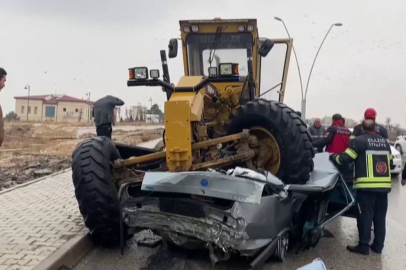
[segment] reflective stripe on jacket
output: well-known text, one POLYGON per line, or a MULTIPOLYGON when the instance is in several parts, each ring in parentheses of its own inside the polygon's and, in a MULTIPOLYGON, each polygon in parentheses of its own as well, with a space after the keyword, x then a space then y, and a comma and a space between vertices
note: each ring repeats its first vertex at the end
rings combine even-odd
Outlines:
POLYGON ((314 125, 308 128, 308 132, 309 132, 313 140, 313 142, 316 142, 324 138, 325 131, 326 131, 324 127, 322 126, 321 126, 318 128, 317 129, 314 125))
POLYGON ((381 136, 375 133, 373 134, 365 134, 350 141, 350 147, 344 152, 336 156, 336 162, 339 164, 347 164, 355 161, 355 180, 354 189, 364 189, 368 190, 372 189, 389 192, 391 188, 391 171, 392 157, 389 143, 381 136))

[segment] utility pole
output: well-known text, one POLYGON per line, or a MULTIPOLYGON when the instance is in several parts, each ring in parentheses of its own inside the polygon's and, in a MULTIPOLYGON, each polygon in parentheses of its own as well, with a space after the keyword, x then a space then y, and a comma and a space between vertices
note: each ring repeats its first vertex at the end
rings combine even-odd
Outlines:
POLYGON ((152 98, 151 96, 149 100, 151 104, 150 110, 152 110, 152 98))
POLYGON ((28 90, 28 94, 27 105, 27 123, 29 119, 29 117, 28 119, 29 107, 30 92, 30 85, 26 85, 24 89, 28 90))

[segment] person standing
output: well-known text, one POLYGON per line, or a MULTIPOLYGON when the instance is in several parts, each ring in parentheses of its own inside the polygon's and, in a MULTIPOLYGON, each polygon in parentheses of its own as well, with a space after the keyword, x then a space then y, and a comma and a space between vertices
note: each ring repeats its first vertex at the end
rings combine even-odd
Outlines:
MULTIPOLYGON (((370 119, 376 121, 377 114, 376 110, 372 108, 368 108, 364 113, 364 118, 365 120, 370 119)), ((384 126, 377 124, 375 124, 376 128, 376 132, 384 138, 388 140, 388 134, 387 130, 384 126)), ((359 136, 363 133, 362 124, 363 123, 356 125, 353 130, 353 132, 351 136, 351 140, 352 139, 356 137, 359 136)))
POLYGON ((359 235, 359 243, 355 246, 347 246, 348 251, 368 256, 370 247, 375 253, 381 254, 384 246, 386 231, 386 216, 388 205, 388 194, 391 190, 391 170, 393 166, 390 144, 380 135, 376 133, 375 121, 371 119, 363 120, 363 135, 355 138, 350 142, 350 147, 340 154, 334 154, 330 156, 331 161, 339 166, 355 163, 355 177, 354 188, 357 192, 356 197, 356 201, 358 209, 357 224, 359 235), (374 228, 374 233, 375 237, 372 245, 369 246, 371 235, 371 227, 373 222, 374 228))
POLYGON ((313 147, 317 148, 326 146, 326 152, 333 153, 340 153, 344 151, 349 145, 349 139, 351 134, 350 130, 343 125, 342 118, 341 114, 335 114, 332 118, 332 125, 329 127, 324 135, 324 138, 316 142, 313 142, 313 147))
POLYGON ((406 164, 405 166, 402 173, 402 178, 401 182, 402 186, 405 186, 406 184, 406 164))
POLYGON ((124 105, 124 102, 120 99, 116 97, 108 95, 108 96, 102 98, 96 101, 94 105, 92 114, 94 118, 96 129, 97 136, 103 136, 107 137, 111 139, 112 131, 112 125, 115 124, 114 111, 115 107, 124 105))
MULTIPOLYGON (((1 146, 4 140, 4 123, 2 109, 0 104, 0 146, 1 146)), ((5 86, 6 81, 7 73, 4 69, 0 67, 0 93, 5 86)))
MULTIPOLYGON (((308 132, 309 132, 313 140, 313 142, 315 142, 319 141, 324 138, 324 135, 326 131, 324 127, 321 125, 321 121, 320 118, 316 118, 313 125, 312 126, 308 128, 308 132)), ((317 152, 323 152, 323 147, 318 147, 317 150, 317 152)))

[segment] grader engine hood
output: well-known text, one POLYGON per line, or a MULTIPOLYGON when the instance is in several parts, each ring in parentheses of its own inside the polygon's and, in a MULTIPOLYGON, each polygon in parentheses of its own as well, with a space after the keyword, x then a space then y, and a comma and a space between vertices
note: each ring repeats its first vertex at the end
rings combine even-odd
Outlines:
MULTIPOLYGON (((199 91, 197 94, 194 92, 177 92, 175 87, 175 91, 172 95, 170 100, 165 103, 165 117, 166 149, 166 161, 169 171, 184 171, 189 169, 192 164, 191 154, 192 149, 191 147, 192 137, 191 122, 196 122, 201 120, 203 107, 203 91, 199 91)), ((182 77, 177 86, 178 87, 187 87, 198 85, 204 78, 200 76, 192 76, 190 77, 182 77)))

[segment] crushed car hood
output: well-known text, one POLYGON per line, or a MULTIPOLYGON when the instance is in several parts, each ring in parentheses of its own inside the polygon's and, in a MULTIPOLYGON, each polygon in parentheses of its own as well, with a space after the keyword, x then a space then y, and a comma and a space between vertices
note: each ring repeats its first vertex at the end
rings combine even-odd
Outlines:
POLYGON ((167 172, 155 172, 149 173, 147 172, 144 177, 141 189, 146 191, 179 193, 199 195, 250 203, 260 204, 263 190, 266 182, 256 181, 252 179, 247 179, 214 172, 180 172, 175 173, 167 172))

